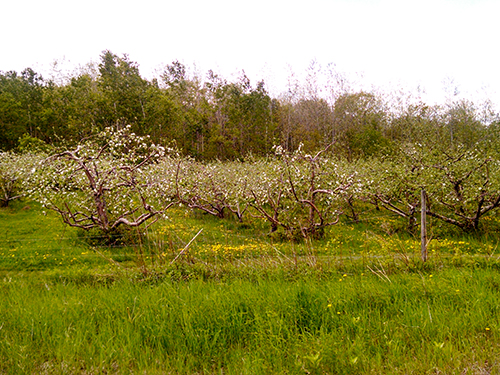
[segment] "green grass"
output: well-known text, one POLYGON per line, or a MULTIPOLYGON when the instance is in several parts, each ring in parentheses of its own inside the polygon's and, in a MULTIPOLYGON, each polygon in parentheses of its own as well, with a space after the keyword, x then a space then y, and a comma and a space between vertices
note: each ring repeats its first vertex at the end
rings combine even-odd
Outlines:
POLYGON ((109 285, 86 284, 53 280, 32 280, 28 277, 4 278, 1 289, 2 306, 0 355, 3 360, 0 369, 8 373, 38 373, 47 368, 56 373, 107 371, 122 373, 132 371, 192 373, 278 373, 430 373, 438 369, 444 373, 460 373, 474 367, 499 371, 499 275, 487 269, 471 270, 445 270, 432 275, 396 274, 385 280, 372 274, 346 276, 339 279, 299 278, 295 280, 234 280, 222 282, 195 280, 179 283, 162 282, 153 284, 121 280, 109 285))
POLYGON ((431 243, 430 258, 425 265, 419 261, 419 243, 411 236, 401 233, 388 236, 377 223, 345 223, 332 228, 324 240, 302 243, 283 243, 268 237, 264 224, 257 222, 247 225, 191 213, 181 208, 171 211, 168 220, 158 222, 135 240, 134 246, 110 248, 88 246, 76 230, 64 227, 56 216, 33 204, 16 203, 0 213, 0 374, 97 374, 101 373, 198 374, 479 374, 500 373, 500 262, 493 232, 485 236, 440 237, 431 243), (201 228, 202 232, 183 257, 171 262, 201 228))

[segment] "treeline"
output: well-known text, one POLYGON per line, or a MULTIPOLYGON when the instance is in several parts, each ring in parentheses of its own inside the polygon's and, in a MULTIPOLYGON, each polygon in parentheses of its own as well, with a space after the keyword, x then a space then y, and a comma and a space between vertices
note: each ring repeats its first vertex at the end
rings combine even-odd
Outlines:
POLYGON ((382 95, 370 92, 333 88, 328 99, 319 94, 314 80, 309 81, 307 90, 289 90, 288 94, 273 98, 267 91, 264 81, 253 84, 244 73, 233 83, 210 70, 204 78, 188 74, 186 67, 177 61, 169 64, 158 78, 147 80, 140 75, 138 65, 125 55, 121 57, 109 51, 104 51, 96 68, 78 73, 61 83, 44 78, 30 67, 22 72, 0 72, 0 150, 6 151, 16 149, 38 140, 48 144, 70 146, 109 127, 122 128, 128 124, 136 134, 150 136, 154 143, 168 145, 173 143, 184 153, 201 160, 242 158, 250 155, 268 155, 274 145, 280 145, 287 151, 296 150, 301 143, 304 151, 311 152, 324 148, 335 139, 334 152, 351 160, 358 157, 385 154, 405 143, 418 143, 426 140, 443 144, 471 146, 486 139, 497 142, 498 113, 485 113, 471 102, 463 101, 450 102, 447 106, 432 106, 416 101, 406 104, 397 104, 382 95))

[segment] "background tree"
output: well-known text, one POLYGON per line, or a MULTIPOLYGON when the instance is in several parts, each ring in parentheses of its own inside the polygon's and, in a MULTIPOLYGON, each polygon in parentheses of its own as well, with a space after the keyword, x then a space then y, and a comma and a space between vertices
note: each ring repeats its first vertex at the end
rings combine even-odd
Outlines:
POLYGON ((4 74, 0 72, 0 148, 7 150, 16 147, 17 141, 23 134, 27 133, 31 136, 50 142, 51 138, 47 131, 46 123, 44 120, 44 90, 46 89, 43 77, 30 68, 26 68, 21 74, 12 71, 4 74))
POLYGON ((103 52, 99 66, 99 71, 100 75, 98 79, 99 86, 106 98, 102 111, 105 116, 105 124, 108 126, 119 124, 123 125, 127 124, 131 124, 136 132, 142 132, 142 127, 146 122, 145 101, 148 82, 141 77, 139 71, 138 64, 131 61, 127 55, 119 57, 108 50, 103 52))
POLYGON ((391 144, 384 133, 387 128, 388 120, 387 114, 383 103, 381 99, 373 94, 364 92, 359 92, 354 94, 343 94, 336 100, 334 110, 334 136, 338 141, 336 148, 336 153, 344 153, 349 160, 361 156, 370 156, 375 155, 391 144))
POLYGON ((209 100, 212 110, 209 120, 209 134, 207 156, 225 159, 232 159, 245 156, 249 153, 263 154, 269 150, 274 141, 275 125, 271 121, 271 100, 264 87, 264 82, 259 82, 256 87, 252 87, 250 81, 244 72, 237 83, 228 83, 213 72, 209 72, 209 79, 206 85, 208 92, 209 100))
POLYGON ((408 144, 432 142, 441 138, 441 115, 439 106, 429 106, 421 102, 412 103, 406 107, 402 108, 397 112, 392 115, 387 134, 391 140, 399 144, 408 144))
POLYGON ((334 140, 333 128, 332 123, 333 114, 326 100, 318 98, 316 99, 301 99, 294 105, 290 115, 290 119, 292 123, 292 128, 291 135, 294 139, 294 144, 303 144, 303 149, 308 152, 313 152, 325 147, 334 140))
POLYGON ((52 92, 52 103, 54 110, 55 122, 58 124, 57 133, 60 138, 64 138, 72 144, 76 144, 79 140, 105 129, 107 114, 105 108, 106 99, 104 94, 98 84, 97 77, 87 73, 83 73, 71 78, 68 84, 56 87, 52 92))
POLYGON ((170 112, 160 111, 163 113, 174 113, 175 117, 164 121, 164 127, 169 128, 170 139, 174 138, 178 146, 183 152, 196 158, 201 158, 204 156, 207 143, 208 133, 208 125, 211 109, 207 99, 206 89, 197 75, 189 75, 185 66, 177 60, 168 65, 161 77, 166 89, 162 91, 163 97, 168 99, 176 108, 170 112))
POLYGON ((476 109, 472 102, 464 100, 460 100, 452 103, 447 106, 444 116, 443 122, 445 126, 446 132, 449 137, 449 143, 452 147, 460 144, 465 146, 471 148, 485 136, 485 126, 479 121, 479 117, 476 109))

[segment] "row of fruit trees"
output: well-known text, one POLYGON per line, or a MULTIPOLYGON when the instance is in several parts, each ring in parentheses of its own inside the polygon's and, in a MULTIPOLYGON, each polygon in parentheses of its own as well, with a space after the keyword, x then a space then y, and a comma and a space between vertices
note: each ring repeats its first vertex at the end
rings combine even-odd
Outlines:
POLYGON ((315 154, 307 154, 300 149, 289 153, 278 145, 267 158, 248 158, 242 161, 216 161, 203 163, 182 155, 176 150, 152 144, 148 138, 135 135, 128 126, 118 130, 110 128, 94 137, 84 140, 75 148, 48 152, 0 152, 0 184, 2 191, 0 205, 7 206, 14 198, 27 197, 58 213, 66 224, 85 229, 97 228, 107 234, 121 227, 134 227, 149 225, 163 216, 170 207, 180 204, 220 218, 232 216, 243 222, 249 218, 260 218, 268 222, 270 231, 279 231, 290 237, 322 237, 326 227, 336 224, 343 214, 355 221, 360 220, 367 206, 389 211, 402 219, 410 231, 416 229, 420 206, 420 190, 427 191, 427 215, 467 231, 479 230, 483 219, 497 210, 500 205, 500 162, 486 148, 442 147, 438 144, 433 145, 407 144, 386 156, 349 162, 332 154, 331 145, 315 154))

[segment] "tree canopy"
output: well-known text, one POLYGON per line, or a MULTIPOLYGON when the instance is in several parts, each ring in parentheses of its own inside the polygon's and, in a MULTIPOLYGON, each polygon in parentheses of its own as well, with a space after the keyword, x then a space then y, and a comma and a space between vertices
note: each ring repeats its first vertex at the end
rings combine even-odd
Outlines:
POLYGON ((21 72, 0 72, 0 149, 5 151, 19 149, 22 137, 29 137, 50 145, 75 145, 82 139, 110 127, 118 129, 128 124, 138 136, 149 135, 154 143, 166 145, 175 144, 184 154, 200 159, 241 159, 251 155, 267 155, 276 144, 291 152, 301 147, 304 151, 312 153, 325 147, 335 139, 336 145, 329 151, 352 160, 390 154, 401 144, 419 142, 442 143, 452 147, 462 146, 472 148, 488 139, 490 148, 499 148, 496 133, 500 116, 493 111, 486 120, 478 106, 469 101, 454 101, 442 106, 430 105, 416 101, 394 110, 390 99, 376 92, 356 91, 349 85, 334 83, 322 91, 331 93, 330 97, 322 96, 318 87, 317 66, 303 87, 298 84, 286 95, 272 97, 266 89, 265 81, 251 82, 243 70, 236 80, 230 81, 211 70, 204 76, 193 73, 179 61, 172 61, 157 78, 148 80, 141 76, 138 64, 125 55, 119 56, 108 50, 102 52, 99 62, 89 69, 76 72, 69 78, 55 81, 44 77, 29 67, 21 72))

